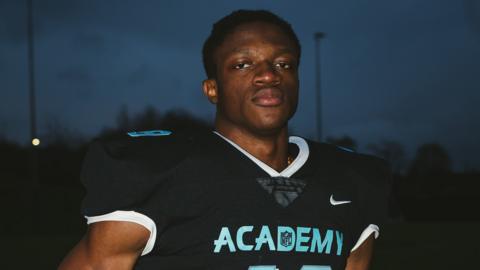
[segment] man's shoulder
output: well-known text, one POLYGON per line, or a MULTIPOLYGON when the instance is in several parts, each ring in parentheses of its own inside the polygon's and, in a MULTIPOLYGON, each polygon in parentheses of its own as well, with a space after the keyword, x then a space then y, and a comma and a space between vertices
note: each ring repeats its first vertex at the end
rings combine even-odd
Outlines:
POLYGON ((96 216, 120 210, 128 211, 143 208, 140 203, 151 196, 152 191, 161 183, 168 181, 177 168, 188 158, 194 143, 193 137, 187 134, 163 131, 142 131, 139 132, 115 135, 95 139, 88 151, 83 165, 81 178, 87 192, 83 204, 83 213, 87 216, 96 216))
POLYGON ((370 171, 378 172, 379 171, 388 171, 388 164, 386 160, 377 156, 357 152, 351 149, 328 143, 321 143, 309 140, 307 140, 311 150, 319 159, 329 163, 336 167, 340 167, 346 169, 352 169, 356 171, 366 173, 370 171))
POLYGON ((92 143, 92 148, 98 148, 109 157, 118 160, 128 160, 132 161, 151 160, 160 160, 184 154, 192 148, 195 136, 181 132, 176 132, 168 130, 148 130, 146 131, 135 131, 112 135, 107 137, 99 138, 95 139, 92 143))

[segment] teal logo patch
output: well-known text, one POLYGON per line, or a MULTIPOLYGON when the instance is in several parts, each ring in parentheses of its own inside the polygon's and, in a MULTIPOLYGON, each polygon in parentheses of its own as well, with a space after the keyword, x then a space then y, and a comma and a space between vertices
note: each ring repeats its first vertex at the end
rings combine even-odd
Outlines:
POLYGON ((167 130, 150 130, 146 131, 140 131, 128 132, 127 134, 131 137, 138 137, 155 136, 167 136, 171 134, 172 134, 172 132, 167 130))

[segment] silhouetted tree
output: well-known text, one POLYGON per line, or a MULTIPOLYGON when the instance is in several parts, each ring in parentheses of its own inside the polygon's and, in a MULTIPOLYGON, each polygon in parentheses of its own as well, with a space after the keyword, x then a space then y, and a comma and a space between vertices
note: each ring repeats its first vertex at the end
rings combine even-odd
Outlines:
POLYGON ((70 148, 74 148, 82 146, 86 140, 84 136, 78 131, 73 130, 65 125, 61 121, 56 118, 51 118, 47 120, 46 128, 46 132, 40 136, 43 146, 52 146, 70 148))
POLYGON ((388 140, 385 140, 377 144, 371 144, 367 145, 367 149, 375 155, 380 157, 384 159, 388 162, 390 166, 392 171, 396 174, 400 174, 404 172, 406 163, 405 153, 403 145, 397 142, 388 140))
POLYGON ((424 144, 419 147, 410 169, 410 175, 416 176, 417 175, 438 175, 452 172, 451 171, 451 162, 449 156, 447 152, 440 144, 434 143, 424 144))
POLYGON ((130 118, 128 113, 128 109, 126 105, 122 105, 118 113, 116 118, 117 122, 117 129, 125 132, 131 129, 131 123, 130 118))
POLYGON ((131 127, 135 130, 148 130, 159 129, 161 126, 162 118, 160 112, 159 112, 152 106, 148 106, 145 110, 133 118, 132 122, 131 123, 131 127))
POLYGON ((13 184, 25 182, 26 180, 30 179, 29 170, 29 153, 28 148, 22 147, 16 143, 9 141, 3 138, 0 142, 0 180, 1 184, 13 184))
POLYGON ((0 121, 0 142, 6 142, 7 140, 6 134, 5 133, 7 129, 7 123, 5 121, 1 120, 0 121))
POLYGON ((187 132, 194 133, 205 131, 209 131, 213 130, 213 126, 207 122, 201 119, 195 117, 189 113, 185 111, 180 110, 171 111, 167 112, 163 118, 162 117, 161 125, 167 129, 170 129, 176 131, 183 131, 187 132))
POLYGON ((409 173, 409 188, 410 192, 413 192, 413 195, 420 198, 428 198, 437 196, 443 193, 446 189, 450 180, 451 170, 451 162, 447 151, 440 145, 436 143, 422 144, 418 149, 415 157, 412 163, 409 173))

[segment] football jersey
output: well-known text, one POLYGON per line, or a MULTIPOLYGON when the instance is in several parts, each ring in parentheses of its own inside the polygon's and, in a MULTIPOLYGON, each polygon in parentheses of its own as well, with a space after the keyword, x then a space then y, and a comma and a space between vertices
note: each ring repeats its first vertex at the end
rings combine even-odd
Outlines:
POLYGON ((172 133, 168 136, 136 136, 92 143, 86 157, 82 174, 82 179, 87 191, 82 208, 88 224, 110 220, 135 222, 150 230, 150 238, 136 265, 136 269, 170 269, 289 270, 330 270, 344 269, 347 257, 371 234, 378 238, 379 228, 386 216, 389 171, 382 160, 370 156, 349 152, 328 144, 320 144, 295 136, 289 137, 290 147, 297 157, 283 171, 278 172, 248 153, 233 142, 217 133, 190 135, 172 133))

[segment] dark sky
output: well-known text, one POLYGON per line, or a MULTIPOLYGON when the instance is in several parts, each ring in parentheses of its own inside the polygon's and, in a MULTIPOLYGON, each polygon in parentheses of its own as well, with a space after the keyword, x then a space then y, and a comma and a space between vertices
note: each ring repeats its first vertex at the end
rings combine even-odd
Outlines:
MULTIPOLYGON (((349 135, 358 141, 361 151, 370 143, 391 140, 403 143, 411 158, 419 144, 434 142, 444 145, 450 154, 457 169, 480 168, 480 80, 480 1, 468 0, 312 1, 95 1, 34 0, 37 105, 39 133, 45 133, 49 123, 56 122, 83 135, 91 136, 105 126, 113 126, 120 105, 127 105, 130 112, 134 114, 150 104, 162 111, 174 108, 182 108, 206 119, 213 117, 214 109, 201 94, 201 82, 204 78, 200 50, 213 22, 237 8, 269 9, 291 22, 303 45, 300 106, 291 124, 295 133, 310 137, 315 136, 314 51, 313 33, 321 31, 327 34, 321 45, 321 54, 324 127, 325 136, 349 135)), ((26 28, 26 3, 18 0, 0 0, 0 135, 21 142, 29 142, 26 28)))

